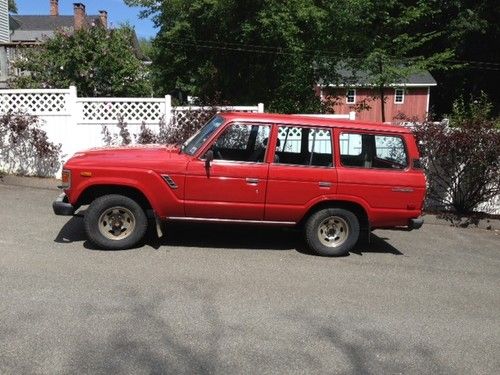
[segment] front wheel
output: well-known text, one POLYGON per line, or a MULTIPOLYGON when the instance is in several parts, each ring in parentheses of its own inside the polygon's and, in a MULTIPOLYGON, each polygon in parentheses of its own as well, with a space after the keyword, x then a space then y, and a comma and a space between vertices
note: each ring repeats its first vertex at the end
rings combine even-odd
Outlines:
POLYGON ((359 237, 359 221, 356 215, 347 210, 338 208, 327 208, 319 211, 310 216, 305 225, 305 234, 307 243, 312 250, 321 255, 328 256, 337 256, 346 255, 356 243, 359 237))
POLYGON ((85 214, 84 221, 85 230, 88 238, 93 244, 101 248, 113 250, 126 249, 133 247, 144 237, 147 229, 147 218, 143 210, 136 201, 124 196, 112 194, 103 196, 98 198, 91 203, 85 214))

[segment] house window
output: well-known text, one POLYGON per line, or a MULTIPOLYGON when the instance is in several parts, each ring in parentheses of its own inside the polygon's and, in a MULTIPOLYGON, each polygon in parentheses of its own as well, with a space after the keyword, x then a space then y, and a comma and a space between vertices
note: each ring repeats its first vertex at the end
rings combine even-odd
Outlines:
POLYGON ((348 89, 346 95, 346 103, 349 104, 355 104, 356 100, 356 90, 354 89, 348 89))
POLYGON ((404 89, 395 89, 394 99, 394 103, 399 104, 400 104, 404 103, 404 89))

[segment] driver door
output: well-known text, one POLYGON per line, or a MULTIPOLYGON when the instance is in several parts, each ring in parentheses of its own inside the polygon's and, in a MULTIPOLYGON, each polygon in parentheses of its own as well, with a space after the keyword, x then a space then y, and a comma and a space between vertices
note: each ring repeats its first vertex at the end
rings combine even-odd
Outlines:
POLYGON ((187 217, 242 220, 263 220, 266 190, 269 165, 264 162, 271 126, 266 124, 230 123, 219 135, 210 147, 214 153, 214 159, 207 169, 203 157, 192 160, 187 166, 185 200, 185 212, 187 217))

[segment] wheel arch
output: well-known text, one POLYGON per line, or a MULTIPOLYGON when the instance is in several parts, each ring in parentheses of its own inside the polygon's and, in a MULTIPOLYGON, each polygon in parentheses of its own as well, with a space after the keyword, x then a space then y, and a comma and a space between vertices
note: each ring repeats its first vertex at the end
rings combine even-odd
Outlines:
POLYGON ((367 212, 365 208, 360 204, 356 202, 345 200, 328 200, 319 202, 310 207, 306 213, 301 219, 298 224, 299 226, 303 226, 310 216, 319 211, 323 209, 330 208, 339 208, 351 211, 358 218, 361 230, 368 230, 370 226, 369 223, 369 217, 367 212))
POLYGON ((108 184, 99 184, 97 185, 92 185, 85 188, 78 197, 76 206, 78 207, 89 204, 96 199, 102 196, 112 194, 122 195, 132 199, 138 203, 145 211, 152 209, 152 206, 149 200, 142 191, 135 187, 122 185, 108 184))

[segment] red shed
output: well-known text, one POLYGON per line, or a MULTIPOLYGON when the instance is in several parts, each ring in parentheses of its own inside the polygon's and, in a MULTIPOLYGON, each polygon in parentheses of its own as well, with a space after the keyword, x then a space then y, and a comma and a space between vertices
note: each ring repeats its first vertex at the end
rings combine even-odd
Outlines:
MULTIPOLYGON (((346 114, 355 110, 357 120, 378 121, 382 120, 379 89, 369 84, 369 78, 367 74, 356 72, 356 81, 350 84, 319 83, 316 90, 322 100, 330 100, 335 114, 346 114)), ((384 92, 385 100, 385 122, 393 122, 402 115, 417 119, 421 121, 425 120, 429 111, 430 93, 430 88, 438 84, 429 72, 425 71, 410 76, 402 82, 386 88, 384 92)), ((353 82, 352 72, 343 69, 339 74, 347 82, 353 82)))

